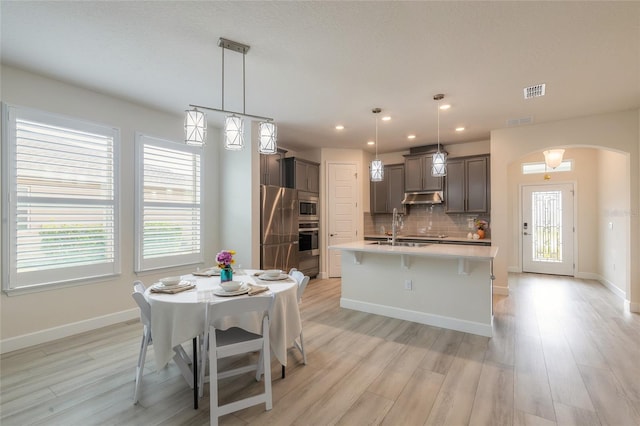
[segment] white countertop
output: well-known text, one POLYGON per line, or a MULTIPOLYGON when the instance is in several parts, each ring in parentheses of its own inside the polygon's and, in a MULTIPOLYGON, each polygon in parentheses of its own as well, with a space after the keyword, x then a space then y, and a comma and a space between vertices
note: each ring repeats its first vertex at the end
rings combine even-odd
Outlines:
POLYGON ((497 254, 498 248, 494 246, 484 246, 445 244, 432 243, 423 247, 410 247, 383 245, 379 245, 375 244, 371 241, 357 241, 348 243, 329 246, 328 249, 332 249, 359 252, 364 252, 395 255, 408 255, 430 257, 463 258, 470 259, 494 259, 497 254))

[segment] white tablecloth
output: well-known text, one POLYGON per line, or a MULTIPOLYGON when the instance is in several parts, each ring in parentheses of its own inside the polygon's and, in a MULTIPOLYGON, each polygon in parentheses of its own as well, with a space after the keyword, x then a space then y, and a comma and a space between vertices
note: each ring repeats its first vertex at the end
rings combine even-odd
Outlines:
MULTIPOLYGON (((204 332, 204 320, 206 305, 211 302, 221 303, 237 297, 250 297, 248 296, 220 297, 212 293, 219 287, 220 280, 219 276, 205 277, 186 275, 182 279, 195 280, 198 288, 175 294, 152 293, 147 288, 146 296, 151 306, 152 335, 156 366, 160 370, 173 358, 173 346, 189 341, 204 332)), ((286 366, 287 360, 287 348, 301 332, 301 323, 297 299, 297 283, 291 278, 281 281, 262 281, 255 277, 252 270, 245 270, 245 275, 234 274, 233 280, 268 286, 271 292, 276 293, 270 326, 270 344, 272 351, 280 363, 286 366)), ((223 324, 215 324, 220 328, 239 326, 259 334, 261 327, 261 317, 240 314, 225 319, 223 324)))

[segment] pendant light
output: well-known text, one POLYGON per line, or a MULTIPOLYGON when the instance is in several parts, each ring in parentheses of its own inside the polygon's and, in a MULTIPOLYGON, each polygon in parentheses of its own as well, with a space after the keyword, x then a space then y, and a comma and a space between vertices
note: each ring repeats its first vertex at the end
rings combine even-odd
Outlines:
POLYGON ((184 124, 185 132, 185 144, 202 147, 206 140, 206 133, 207 129, 206 124, 206 114, 194 108, 193 110, 185 110, 185 120, 184 124))
POLYGON ((277 153, 277 137, 276 133, 277 131, 276 127, 273 123, 269 122, 261 122, 259 126, 259 152, 262 154, 266 154, 268 155, 277 153))
POLYGON ((244 117, 254 118, 260 120, 259 151, 263 154, 273 154, 277 153, 276 127, 271 118, 248 114, 245 110, 245 56, 251 46, 220 37, 218 46, 222 48, 222 64, 221 85, 222 109, 196 105, 188 105, 194 109, 185 111, 185 143, 192 145, 203 146, 206 139, 206 115, 197 108, 229 114, 225 117, 224 134, 224 149, 237 151, 244 148, 244 117), (231 111, 224 109, 224 81, 225 77, 224 54, 226 49, 241 53, 243 56, 242 61, 243 108, 242 112, 231 111))
POLYGON ((547 150, 542 152, 545 158, 545 163, 549 168, 554 169, 562 163, 563 159, 563 155, 565 151, 564 149, 556 149, 552 150, 547 150))
POLYGON ((371 182, 379 182, 383 181, 384 177, 384 166, 381 160, 378 159, 378 115, 382 110, 379 108, 375 108, 371 111, 375 114, 375 160, 371 161, 370 168, 370 178, 371 182))
POLYGON ((437 153, 433 154, 432 158, 432 162, 431 175, 434 177, 441 177, 446 176, 447 171, 446 162, 446 153, 440 151, 440 121, 439 117, 440 113, 440 101, 444 98, 444 94, 438 94, 433 97, 434 100, 438 101, 437 114, 437 153))

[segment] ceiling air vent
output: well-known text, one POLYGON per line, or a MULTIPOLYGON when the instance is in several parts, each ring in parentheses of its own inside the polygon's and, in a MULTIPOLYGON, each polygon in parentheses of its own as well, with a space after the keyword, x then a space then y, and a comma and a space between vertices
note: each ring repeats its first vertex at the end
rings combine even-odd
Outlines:
POLYGON ((536 97, 544 96, 545 94, 545 86, 547 86, 543 83, 544 84, 540 84, 524 88, 524 99, 530 99, 536 97))
POLYGON ((515 126, 534 123, 533 122, 533 117, 531 116, 527 116, 529 117, 516 118, 507 120, 507 126, 515 126))

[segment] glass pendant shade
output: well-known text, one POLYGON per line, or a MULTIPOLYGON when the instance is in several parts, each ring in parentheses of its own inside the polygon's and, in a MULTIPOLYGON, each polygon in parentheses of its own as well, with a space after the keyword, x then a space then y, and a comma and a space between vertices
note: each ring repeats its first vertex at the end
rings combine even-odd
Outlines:
POLYGON ((377 159, 376 159, 371 162, 370 167, 370 180, 373 182, 379 182, 384 180, 384 166, 381 160, 377 159))
POLYGON ((244 135, 243 118, 239 117, 235 115, 231 115, 226 117, 225 121, 224 136, 225 141, 224 144, 225 149, 235 151, 243 149, 244 145, 244 135))
POLYGON ((446 176, 447 171, 446 162, 446 154, 438 151, 437 153, 433 154, 432 161, 431 175, 434 177, 439 177, 446 176))
POLYGON ((262 154, 275 154, 277 151, 277 129, 274 123, 270 122, 261 122, 259 125, 259 133, 260 137, 259 142, 259 152, 262 154))
POLYGON ((552 150, 548 150, 543 152, 545 159, 546 164, 549 168, 554 169, 561 164, 563 159, 563 155, 565 151, 564 149, 556 149, 552 150))
POLYGON ((206 133, 207 129, 206 116, 203 112, 194 109, 185 111, 185 120, 184 124, 185 134, 185 143, 189 145, 198 146, 204 146, 206 139, 206 133))

